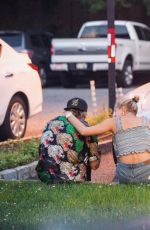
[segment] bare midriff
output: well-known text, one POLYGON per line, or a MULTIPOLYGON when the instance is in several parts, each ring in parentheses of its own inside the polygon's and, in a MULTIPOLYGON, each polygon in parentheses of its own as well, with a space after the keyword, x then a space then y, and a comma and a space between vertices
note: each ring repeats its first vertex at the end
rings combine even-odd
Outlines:
POLYGON ((150 152, 146 151, 142 153, 132 153, 128 155, 120 156, 119 159, 120 162, 128 164, 135 164, 143 162, 149 159, 150 159, 150 152))

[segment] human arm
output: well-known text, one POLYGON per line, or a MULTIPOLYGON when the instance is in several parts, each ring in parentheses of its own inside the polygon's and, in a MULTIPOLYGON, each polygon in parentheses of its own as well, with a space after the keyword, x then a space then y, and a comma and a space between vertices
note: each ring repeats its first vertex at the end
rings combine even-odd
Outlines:
POLYGON ((108 131, 114 132, 114 120, 113 118, 109 118, 98 124, 93 126, 88 127, 86 126, 81 122, 69 111, 70 112, 66 112, 65 115, 69 121, 79 132, 82 136, 85 136, 98 135, 102 133, 104 133, 108 131))
MULTIPOLYGON (((97 136, 93 135, 95 136, 90 136, 84 137, 85 139, 85 143, 87 147, 88 153, 88 165, 90 169, 88 170, 95 170, 99 167, 100 161, 100 154, 98 146, 98 140, 97 136)), ((88 121, 87 123, 85 120, 81 120, 81 122, 87 127, 89 127, 88 121)))
POLYGON ((96 136, 89 136, 91 137, 87 137, 88 154, 89 158, 89 165, 92 170, 96 170, 99 166, 100 162, 100 154, 98 148, 98 140, 96 136))
POLYGON ((89 164, 91 169, 94 170, 98 169, 98 168, 100 164, 100 158, 96 158, 94 159, 93 157, 93 160, 91 156, 89 159, 89 164), (91 161, 91 159, 92 159, 92 160, 91 161))
MULTIPOLYGON (((86 139, 86 144, 88 148, 88 164, 91 171, 91 169, 94 170, 98 169, 100 162, 100 154, 98 146, 98 140, 97 136, 93 135, 95 136, 91 136, 85 137, 86 139)), ((85 121, 81 123, 85 124, 85 126, 89 127, 89 124, 85 121)))

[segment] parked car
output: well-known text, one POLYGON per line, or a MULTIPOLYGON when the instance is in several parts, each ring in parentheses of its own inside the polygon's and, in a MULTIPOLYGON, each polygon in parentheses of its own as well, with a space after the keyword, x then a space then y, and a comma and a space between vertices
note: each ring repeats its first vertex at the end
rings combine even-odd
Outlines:
POLYGON ((110 57, 108 60, 108 53, 110 53, 112 58, 116 57, 116 61, 115 65, 117 76, 116 78, 118 86, 125 87, 129 87, 134 84, 135 76, 135 72, 150 72, 150 28, 146 25, 141 23, 123 20, 115 20, 116 42, 116 47, 114 44, 110 49, 108 41, 110 42, 110 33, 108 37, 107 20, 104 21, 93 21, 87 22, 82 25, 77 37, 78 38, 56 39, 57 38, 52 39, 52 52, 50 68, 55 71, 59 73, 55 76, 58 77, 60 72, 60 78, 62 85, 66 88, 75 87, 78 82, 85 81, 93 80, 94 76, 98 76, 93 73, 99 73, 97 80, 101 80, 103 75, 102 72, 107 72, 108 68, 108 64, 110 61, 110 57))
POLYGON ((45 31, 34 31, 36 30, 28 31, 14 31, 10 30, 12 31, 0 31, 0 38, 1 38, 10 45, 17 51, 23 53, 27 53, 32 61, 32 63, 38 66, 41 79, 42 87, 45 87, 49 81, 53 82, 56 78, 55 79, 54 75, 50 69, 49 64, 51 61, 50 46, 51 48, 51 40, 53 36, 53 34, 49 32, 45 31))
POLYGON ((14 139, 23 137, 25 133, 27 124, 27 119, 32 116, 42 111, 42 90, 41 83, 39 75, 37 71, 38 69, 30 60, 26 55, 21 54, 17 52, 0 38, 0 103, 0 139, 4 140, 8 138, 14 139))

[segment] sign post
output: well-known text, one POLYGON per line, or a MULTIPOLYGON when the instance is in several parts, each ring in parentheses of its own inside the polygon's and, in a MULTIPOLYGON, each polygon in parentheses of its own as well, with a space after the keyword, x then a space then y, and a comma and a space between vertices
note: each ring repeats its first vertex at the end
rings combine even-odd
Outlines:
POLYGON ((115 14, 115 0, 107 0, 107 11, 108 29, 108 65, 109 63, 108 70, 108 80, 109 98, 109 108, 113 109, 112 110, 113 112, 114 108, 116 99, 115 92, 116 75, 115 66, 115 30, 114 22, 115 14))
POLYGON ((96 95, 95 85, 95 81, 91 80, 90 82, 91 94, 93 109, 93 110, 95 117, 97 114, 97 108, 96 95))

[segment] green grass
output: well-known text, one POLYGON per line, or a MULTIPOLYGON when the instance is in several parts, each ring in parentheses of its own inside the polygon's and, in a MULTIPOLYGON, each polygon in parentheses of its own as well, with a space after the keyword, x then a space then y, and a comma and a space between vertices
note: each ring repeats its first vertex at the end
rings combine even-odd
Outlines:
POLYGON ((16 167, 20 165, 23 165, 32 162, 38 158, 38 152, 39 140, 35 139, 33 139, 25 143, 24 141, 13 142, 7 145, 3 146, 0 147, 0 171, 6 169, 16 167))
POLYGON ((0 217, 1 215, 0 226, 4 229, 26 229, 55 230, 90 229, 95 230, 100 229, 104 230, 113 229, 112 226, 115 226, 122 222, 127 220, 130 221, 133 219, 145 216, 150 215, 150 187, 147 185, 116 185, 86 184, 46 185, 39 182, 23 181, 0 181, 0 217))

